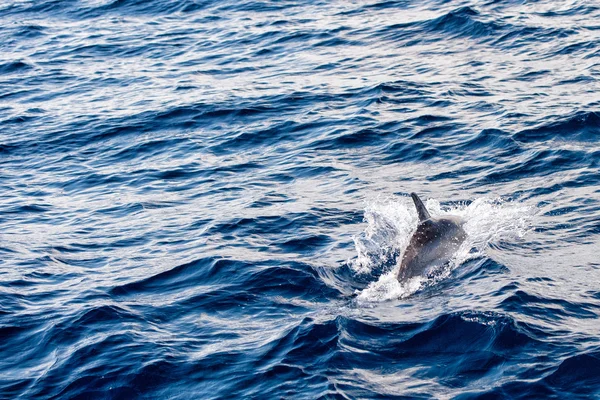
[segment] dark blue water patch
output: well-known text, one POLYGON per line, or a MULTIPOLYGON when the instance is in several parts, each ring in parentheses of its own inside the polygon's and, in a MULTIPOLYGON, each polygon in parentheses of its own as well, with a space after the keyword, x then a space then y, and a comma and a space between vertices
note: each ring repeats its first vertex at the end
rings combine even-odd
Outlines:
POLYGON ((24 25, 18 28, 12 35, 23 38, 36 38, 45 36, 48 28, 45 26, 30 24, 24 25))
POLYGON ((193 12, 207 7, 212 2, 193 0, 195 1, 183 0, 169 2, 165 1, 153 2, 149 2, 145 0, 114 0, 103 6, 93 10, 93 12, 99 14, 112 11, 119 11, 119 13, 132 14, 144 13, 161 14, 167 14, 175 12, 193 12))
POLYGON ((554 121, 550 123, 546 122, 534 128, 528 129, 518 132, 513 135, 513 139, 526 143, 531 143, 555 139, 561 139, 567 141, 574 141, 591 142, 595 141, 600 133, 600 115, 595 111, 582 111, 574 114, 560 117, 553 117, 554 121))
POLYGON ((332 37, 327 39, 319 41, 313 46, 316 48, 322 47, 337 48, 345 48, 353 46, 358 47, 363 44, 361 41, 353 40, 345 38, 332 37))
POLYGON ((380 323, 375 326, 364 322, 348 320, 342 320, 341 326, 342 332, 340 343, 343 352, 339 352, 334 359, 340 369, 358 363, 362 369, 375 373, 389 375, 399 372, 406 368, 411 368, 414 378, 431 379, 448 388, 459 388, 474 379, 492 383, 495 379, 496 370, 501 370, 518 358, 527 358, 529 353, 535 352, 537 346, 544 347, 543 343, 531 337, 528 332, 528 327, 516 322, 506 315, 465 311, 460 313, 442 315, 431 321, 422 323, 392 324, 388 325, 380 323), (363 349, 367 351, 356 352, 352 349, 363 349), (431 362, 424 360, 436 360, 431 362))
POLYGON ((93 145, 97 143, 104 143, 111 139, 116 138, 125 139, 129 136, 149 131, 149 129, 138 122, 131 121, 121 125, 116 122, 108 121, 100 123, 93 121, 82 121, 76 124, 75 129, 69 130, 61 130, 49 133, 38 143, 26 143, 31 146, 42 147, 43 151, 60 151, 64 147, 68 147, 72 149, 93 145))
POLYGON ((433 20, 427 22, 425 26, 427 31, 448 33, 452 37, 470 37, 478 40, 491 35, 497 35, 502 28, 501 25, 495 22, 483 22, 476 20, 480 14, 476 9, 467 6, 453 10, 446 14, 433 20))
POLYGON ((206 9, 212 2, 193 0, 166 1, 150 2, 144 0, 113 0, 99 6, 94 6, 93 3, 81 5, 76 2, 72 2, 59 0, 46 0, 32 4, 27 3, 5 10, 11 13, 25 14, 36 13, 47 13, 76 19, 95 18, 113 14, 118 15, 166 15, 179 12, 184 13, 190 13, 206 9))
MULTIPOLYGON (((145 187, 145 191, 157 190, 178 191, 183 189, 172 184, 179 183, 187 187, 204 182, 209 182, 220 176, 228 176, 232 174, 246 171, 260 169, 259 165, 252 163, 246 163, 235 165, 207 167, 196 163, 192 163, 183 168, 160 170, 143 168, 128 172, 106 173, 92 173, 86 174, 79 171, 69 174, 68 178, 57 184, 61 190, 74 191, 94 190, 98 188, 125 185, 133 187, 145 187), (154 187, 148 186, 151 182, 160 186, 154 187)), ((240 190, 229 186, 229 188, 219 188, 208 192, 197 194, 193 197, 207 196, 217 193, 240 190)), ((139 203, 133 203, 129 206, 139 210, 139 203)), ((96 153, 97 149, 92 151, 96 153)))
POLYGON ((526 176, 545 176, 553 174, 557 170, 566 170, 579 168, 583 165, 586 165, 588 156, 586 152, 582 150, 545 150, 541 151, 530 151, 526 152, 521 156, 519 161, 504 166, 500 166, 496 168, 486 176, 482 178, 483 181, 490 182, 500 182, 526 176))
POLYGON ((558 38, 567 38, 578 34, 579 30, 572 28, 559 27, 554 28, 537 26, 516 26, 511 29, 507 29, 498 37, 492 41, 492 44, 511 51, 531 52, 537 55, 537 52, 531 51, 531 47, 532 43, 545 43, 554 41, 558 38))
POLYGON ((574 78, 573 78, 562 80, 557 84, 562 85, 566 85, 582 83, 593 84, 596 80, 597 79, 593 77, 588 75, 581 75, 574 78))
POLYGON ((206 231, 206 236, 221 235, 232 237, 253 237, 259 239, 269 239, 271 245, 278 247, 287 252, 303 252, 309 249, 314 250, 324 247, 332 241, 327 235, 317 235, 310 233, 311 230, 303 228, 319 221, 322 228, 335 228, 343 221, 359 220, 356 215, 351 214, 345 215, 334 214, 335 209, 331 210, 314 209, 309 213, 291 214, 287 217, 261 216, 254 218, 237 218, 221 224, 215 224, 206 231))
POLYGON ((338 129, 328 134, 326 138, 319 139, 310 143, 309 146, 314 149, 336 151, 347 148, 355 148, 365 146, 376 146, 389 138, 400 134, 403 132, 409 132, 409 128, 401 128, 399 123, 387 123, 375 128, 366 128, 352 132, 347 131, 342 129, 338 129))
MULTIPOLYGON (((88 145, 97 142, 103 142, 117 137, 123 139, 130 135, 165 129, 173 129, 179 127, 187 129, 205 124, 218 118, 221 123, 236 118, 243 118, 249 122, 259 116, 264 118, 267 114, 274 113, 277 109, 273 106, 265 106, 259 105, 249 108, 229 109, 216 107, 212 105, 199 105, 190 107, 180 107, 159 113, 147 112, 132 116, 101 121, 95 119, 81 120, 76 129, 56 131, 46 134, 41 143, 26 142, 31 146, 47 145, 76 146, 88 145)), ((299 127, 299 129, 306 129, 310 127, 299 127)), ((264 137, 270 137, 267 132, 264 137)))
POLYGON ((232 393, 240 394, 249 392, 258 395, 267 394, 271 396, 296 396, 300 394, 310 397, 317 397, 327 392, 327 380, 320 374, 314 374, 315 371, 323 370, 323 364, 327 359, 319 356, 327 353, 330 348, 334 345, 338 334, 335 321, 319 324, 309 318, 305 318, 298 325, 276 340, 257 351, 257 358, 248 367, 255 372, 247 377, 232 382, 232 393), (315 362, 310 368, 298 368, 299 361, 303 360, 307 350, 315 354, 315 362), (315 338, 319 338, 320 345, 314 346, 315 338), (295 380, 300 380, 300 385, 295 384, 295 380))
MULTIPOLYGON (((491 276, 498 275, 507 275, 511 270, 505 265, 492 259, 492 258, 484 257, 486 258, 480 258, 472 259, 461 265, 452 271, 452 279, 447 281, 448 285, 453 285, 457 282, 466 281, 487 279, 491 276)), ((442 282, 440 283, 443 285, 446 283, 442 282)))
MULTIPOLYGON (((136 380, 136 372, 142 373, 152 371, 151 365, 169 365, 168 361, 156 362, 151 362, 152 357, 145 357, 132 362, 131 359, 144 351, 144 346, 131 346, 135 336, 131 332, 126 332, 101 339, 69 354, 68 358, 58 366, 55 371, 44 378, 44 385, 42 390, 32 390, 31 394, 35 396, 49 397, 64 396, 75 398, 93 397, 105 392, 117 395, 139 395, 139 391, 129 385, 136 380), (119 367, 110 367, 106 365, 96 365, 86 362, 98 354, 104 353, 109 349, 110 358, 118 362, 119 367), (78 374, 65 379, 61 374, 74 369, 78 370, 78 374)), ((166 375, 150 374, 155 379, 161 378, 165 381, 166 375)), ((156 385, 149 379, 146 383, 150 389, 156 385)), ((139 381, 144 381, 143 375, 140 375, 139 381)))
POLYGON ((493 295, 496 297, 504 297, 508 294, 514 293, 520 287, 520 283, 515 281, 506 284, 496 291, 493 295))
POLYGON ((319 371, 326 367, 328 362, 333 356, 331 350, 336 349, 340 334, 338 327, 337 319, 320 323, 309 318, 305 318, 301 327, 295 338, 294 343, 286 354, 282 361, 287 364, 296 365, 304 362, 307 353, 312 353, 311 361, 307 365, 305 371, 319 371))
POLYGON ((276 12, 286 10, 286 12, 293 12, 293 9, 301 5, 296 2, 288 0, 280 2, 276 2, 253 0, 245 0, 238 3, 231 4, 227 3, 219 6, 216 10, 218 12, 227 12, 235 10, 235 11, 254 12, 263 13, 276 12))
POLYGON ((570 44, 556 50, 552 55, 581 55, 585 54, 585 58, 591 58, 595 56, 596 51, 600 46, 600 41, 596 40, 592 40, 590 41, 583 41, 576 43, 570 44))
POLYGON ((404 0, 389 0, 387 1, 382 1, 363 5, 363 7, 367 9, 386 10, 393 10, 404 9, 411 6, 411 2, 404 0))
POLYGON ((268 295, 290 295, 289 290, 293 291, 298 296, 314 298, 321 298, 326 294, 336 297, 338 292, 328 288, 318 280, 316 271, 306 264, 296 263, 285 266, 264 266, 258 269, 252 264, 234 260, 205 258, 196 260, 180 265, 168 270, 141 280, 113 287, 109 291, 110 296, 137 296, 145 294, 152 297, 158 288, 165 294, 189 289, 199 284, 206 288, 206 292, 186 300, 177 306, 188 310, 193 304, 193 308, 205 307, 207 311, 215 311, 224 307, 235 307, 242 298, 236 298, 239 292, 245 299, 244 303, 250 306, 250 301, 256 305, 263 301, 262 297, 268 295), (235 289, 242 287, 250 288, 257 287, 262 287, 261 292, 252 293, 235 289), (218 285, 225 285, 221 289, 218 285))
POLYGON ((28 89, 12 88, 12 87, 4 91, 0 92, 0 99, 7 101, 11 100, 12 101, 18 100, 32 95, 41 93, 41 90, 36 88, 28 89))
POLYGON ((599 360, 597 351, 571 356, 562 361, 556 370, 541 379, 533 381, 515 381, 506 383, 487 392, 473 393, 459 396, 460 399, 501 398, 507 397, 514 398, 561 398, 565 396, 579 398, 588 398, 598 393, 598 380, 599 360))
POLYGON ((185 147, 185 150, 192 151, 193 143, 187 139, 183 138, 156 138, 158 139, 153 139, 140 143, 136 143, 131 146, 121 149, 120 147, 114 154, 114 159, 121 162, 134 159, 143 160, 158 154, 168 148, 173 149, 181 147, 185 147))
POLYGON ((197 163, 193 163, 183 168, 179 168, 170 170, 154 171, 152 175, 161 180, 167 180, 171 181, 180 180, 188 180, 191 178, 196 176, 201 177, 216 175, 226 176, 230 173, 234 173, 261 169, 260 164, 249 162, 251 163, 245 163, 207 168, 197 163))
POLYGON ((253 275, 247 283, 250 285, 255 284, 264 285, 265 289, 263 295, 292 295, 292 298, 300 298, 309 299, 313 302, 324 302, 341 297, 340 293, 337 289, 328 287, 319 278, 318 272, 310 265, 298 262, 291 262, 284 265, 274 265, 264 266, 259 273, 253 275), (287 282, 286 287, 282 284, 287 282))
POLYGON ((251 234, 256 234, 262 236, 272 234, 279 234, 287 230, 295 232, 310 221, 315 221, 315 216, 305 213, 301 214, 291 214, 287 216, 262 216, 254 218, 238 218, 214 225, 207 233, 209 234, 236 234, 241 236, 245 236, 251 234))
POLYGON ((599 384, 600 386, 600 352, 596 351, 591 351, 586 353, 573 356, 562 361, 558 368, 554 372, 543 379, 542 381, 560 395, 565 396, 571 396, 575 394, 583 396, 594 396, 600 393, 599 384))
POLYGON ((135 294, 139 292, 150 291, 154 288, 163 287, 167 288, 171 291, 176 290, 189 285, 190 280, 198 279, 204 283, 219 283, 219 275, 224 274, 231 284, 230 278, 239 279, 239 271, 249 265, 242 263, 230 260, 207 258, 202 258, 178 266, 147 278, 138 281, 116 286, 109 291, 110 295, 118 295, 135 294), (209 280, 212 277, 218 281, 209 280))
POLYGON ((0 121, 3 125, 9 126, 14 125, 21 125, 33 122, 35 121, 36 122, 40 120, 40 116, 39 113, 33 113, 34 115, 28 114, 30 115, 16 115, 8 118, 2 121, 0 121))
POLYGON ((62 50, 58 55, 58 57, 63 58, 84 59, 100 57, 109 57, 114 55, 118 55, 127 51, 130 51, 121 45, 114 43, 91 43, 89 44, 79 44, 72 46, 64 46, 62 50))
POLYGON ((245 379, 233 385, 231 394, 235 396, 240 396, 248 394, 251 396, 260 396, 264 395, 273 396, 292 396, 296 395, 300 392, 308 396, 311 392, 317 395, 322 392, 327 385, 327 380, 322 377, 312 376, 296 366, 292 365, 276 365, 268 367, 262 368, 251 378, 245 379), (299 385, 295 385, 296 380, 303 383, 299 385))
POLYGON ((600 300, 600 291, 590 291, 587 293, 589 297, 594 298, 592 299, 600 300))
POLYGON ((567 213, 571 213, 577 209, 577 207, 572 206, 570 207, 564 207, 550 210, 543 215, 561 215, 567 213))
MULTIPOLYGON (((479 84, 475 82, 462 83, 459 88, 452 89, 444 93, 444 97, 455 98, 459 98, 461 99, 467 97, 467 98, 474 97, 488 97, 494 95, 483 85, 479 84)), ((482 101, 480 102, 476 102, 475 105, 470 105, 469 109, 471 108, 483 111, 490 111, 485 109, 494 107, 490 103, 489 107, 482 107, 481 104, 489 104, 482 101)))
POLYGON ((471 136, 470 140, 465 141, 458 146, 466 150, 473 150, 480 151, 484 150, 493 152, 502 151, 510 152, 515 155, 521 152, 519 144, 512 138, 508 132, 496 129, 484 129, 479 132, 471 136))
POLYGON ((249 208, 262 208, 269 207, 273 205, 283 203, 293 202, 296 200, 289 197, 284 194, 273 192, 266 192, 260 199, 253 201, 253 203, 249 205, 249 208))
POLYGON ((491 169, 491 166, 485 166, 472 167, 470 166, 459 169, 452 171, 443 172, 438 174, 428 176, 428 180, 434 181, 452 179, 459 179, 466 184, 478 185, 477 179, 480 174, 491 169))
POLYGON ((320 44, 329 40, 334 39, 333 35, 327 32, 318 33, 298 31, 294 31, 286 34, 270 42, 269 45, 279 45, 292 43, 296 43, 304 45, 306 43, 313 40, 318 40, 322 42, 315 45, 318 46, 323 44, 320 44))
POLYGON ((462 124, 452 123, 447 124, 436 124, 432 126, 422 129, 416 130, 414 134, 410 136, 410 140, 415 141, 420 141, 439 144, 437 147, 442 148, 442 143, 441 145, 439 138, 446 137, 449 132, 454 132, 454 136, 455 135, 459 137, 465 133, 460 130, 462 124))
POLYGON ((283 172, 292 176, 295 178, 311 178, 321 176, 328 176, 335 175, 335 173, 339 171, 337 168, 330 166, 301 166, 285 169, 283 172))
MULTIPOLYGON (((579 173, 567 181, 548 185, 549 186, 542 185, 527 193, 526 198, 533 198, 546 195, 560 191, 566 188, 574 188, 590 186, 594 186, 600 177, 600 173, 592 169, 588 170, 585 170, 579 173)), ((537 204, 539 207, 546 205, 546 202, 537 204)), ((592 168, 596 167, 592 161, 592 168)))
MULTIPOLYGON (((381 83, 369 90, 377 93, 381 93, 387 96, 382 98, 388 100, 392 103, 403 103, 407 100, 401 100, 404 98, 411 100, 427 95, 431 95, 431 85, 427 84, 418 84, 414 82, 410 82, 405 80, 397 80, 397 81, 381 83)), ((427 116, 423 116, 424 120, 428 122, 433 122, 433 120, 429 120, 427 116)))
POLYGON ((442 152, 437 148, 431 145, 421 142, 414 143, 408 142, 403 142, 390 145, 386 151, 389 155, 382 160, 391 163, 407 162, 416 161, 424 162, 442 158, 442 152))
POLYGON ((22 72, 30 70, 34 67, 22 61, 11 61, 13 62, 4 63, 0 64, 0 74, 22 73, 22 72))
POLYGON ((543 70, 538 70, 525 72, 521 73, 510 80, 523 81, 528 82, 532 82, 543 78, 551 73, 551 71, 546 69, 541 69, 543 70))
POLYGON ((509 28, 494 21, 483 21, 477 20, 481 13, 474 8, 467 6, 463 6, 450 11, 436 18, 426 20, 406 22, 389 25, 376 31, 372 38, 382 38, 400 43, 403 47, 407 47, 422 44, 435 43, 443 40, 468 38, 478 42, 485 42, 495 35, 499 34, 504 30, 509 28))
POLYGON ((426 115, 421 115, 415 118, 409 119, 404 122, 413 124, 417 126, 421 126, 421 127, 430 125, 431 123, 442 122, 449 122, 453 120, 452 118, 444 115, 440 115, 424 114, 426 115))
POLYGON ((317 129, 325 124, 305 123, 307 124, 291 121, 284 121, 275 124, 265 129, 249 132, 242 132, 229 140, 223 141, 218 145, 210 148, 210 151, 219 154, 225 154, 234 153, 241 148, 248 149, 259 146, 264 146, 277 144, 296 139, 301 136, 303 132, 308 133, 317 129))
POLYGON ((32 3, 22 2, 15 4, 10 4, 10 6, 2 10, 3 14, 6 15, 22 13, 50 12, 58 12, 68 8, 68 2, 60 0, 41 0, 43 1, 32 3))
POLYGON ((525 312, 529 315, 534 315, 543 320, 554 321, 558 319, 575 317, 581 319, 594 319, 599 317, 595 311, 597 305, 580 303, 575 304, 565 300, 545 298, 529 294, 519 290, 509 297, 502 301, 500 305, 504 310, 509 311, 525 312))
MULTIPOLYGON (((168 110, 158 112, 154 118, 157 122, 161 121, 168 122, 176 126, 179 122, 185 127, 192 127, 194 123, 205 122, 210 122, 211 119, 218 119, 220 123, 226 122, 236 118, 243 118, 249 122, 258 118, 265 118, 277 112, 281 112, 283 110, 275 106, 276 98, 254 104, 249 104, 245 107, 230 107, 233 105, 223 104, 200 104, 188 106, 181 106, 168 110)), ((289 107, 289 101, 284 103, 289 107)), ((303 96, 299 94, 299 99, 303 96)))
POLYGON ((308 249, 314 249, 321 248, 328 245, 332 241, 329 237, 325 235, 307 235, 299 237, 297 235, 292 239, 285 239, 281 241, 273 243, 276 246, 280 248, 283 252, 290 253, 296 253, 300 254, 304 253, 308 249))
POLYGON ((115 186, 124 182, 127 178, 126 176, 114 174, 101 174, 93 173, 88 175, 79 175, 72 179, 59 183, 61 189, 68 191, 82 191, 101 186, 107 187, 115 186))
POLYGON ((593 14, 599 10, 598 6, 583 4, 573 4, 572 7, 559 10, 548 10, 536 12, 535 14, 546 17, 550 17, 569 16, 579 15, 584 16, 593 14))

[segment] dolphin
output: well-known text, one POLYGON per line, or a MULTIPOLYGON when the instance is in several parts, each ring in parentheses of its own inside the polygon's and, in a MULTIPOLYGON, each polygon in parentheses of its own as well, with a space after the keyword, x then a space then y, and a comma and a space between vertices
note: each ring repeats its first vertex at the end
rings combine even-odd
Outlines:
POLYGON ((412 235, 408 246, 404 252, 397 277, 399 281, 404 281, 413 277, 427 275, 434 267, 443 265, 449 262, 467 236, 462 227, 463 223, 460 218, 453 216, 448 216, 437 218, 432 217, 419 197, 415 193, 411 193, 418 215, 419 220, 416 231, 412 235))

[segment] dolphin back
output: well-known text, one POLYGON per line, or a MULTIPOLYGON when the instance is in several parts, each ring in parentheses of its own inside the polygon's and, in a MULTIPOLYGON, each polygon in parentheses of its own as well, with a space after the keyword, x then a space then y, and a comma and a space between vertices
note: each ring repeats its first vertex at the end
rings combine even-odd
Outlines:
POLYGON ((400 282, 418 275, 425 276, 431 268, 448 263, 452 258, 467 236, 462 226, 463 221, 455 216, 446 216, 439 218, 432 217, 421 200, 415 193, 411 193, 419 218, 419 222, 403 254, 397 278, 400 282))
POLYGON ((416 193, 412 192, 411 196, 413 200, 418 214, 419 219, 419 223, 427 220, 431 218, 431 217, 428 211, 423 203, 416 193))

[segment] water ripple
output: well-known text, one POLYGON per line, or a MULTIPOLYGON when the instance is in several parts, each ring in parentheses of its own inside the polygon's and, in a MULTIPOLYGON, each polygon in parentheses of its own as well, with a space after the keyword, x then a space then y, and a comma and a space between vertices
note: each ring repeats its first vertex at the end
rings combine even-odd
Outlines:
POLYGON ((589 2, 451 1, 273 1, 11 0, 0 5, 0 252, 0 397, 5 398, 527 398, 585 398, 599 394, 598 288, 600 128, 598 6, 589 2), (419 192, 433 216, 451 214, 463 217, 468 238, 449 263, 428 276, 401 283, 396 280, 398 265, 417 221, 410 193, 419 192))

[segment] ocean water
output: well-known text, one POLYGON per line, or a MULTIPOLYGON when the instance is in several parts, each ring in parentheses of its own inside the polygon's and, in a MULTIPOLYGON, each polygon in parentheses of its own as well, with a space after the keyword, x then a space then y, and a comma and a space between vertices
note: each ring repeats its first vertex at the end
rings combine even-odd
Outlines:
POLYGON ((157 399, 558 398, 600 397, 600 5, 595 1, 357 0, 353 1, 157 0, 3 0, 0 8, 0 399, 157 399), (450 263, 432 274, 401 283, 393 277, 417 219, 408 193, 419 192, 433 215, 461 215, 469 237, 450 263))

